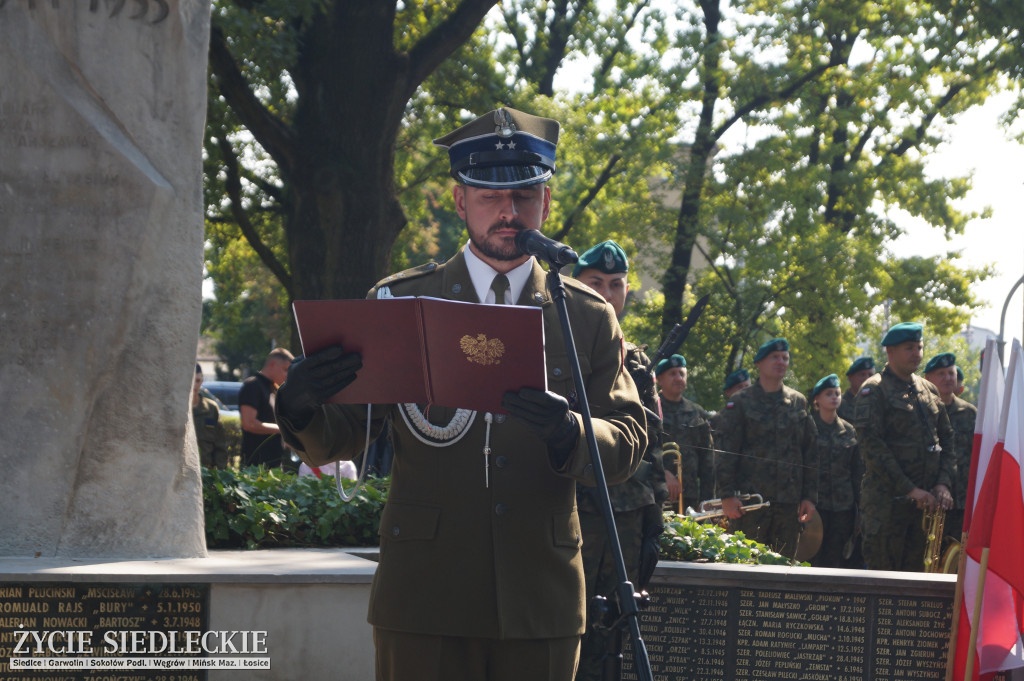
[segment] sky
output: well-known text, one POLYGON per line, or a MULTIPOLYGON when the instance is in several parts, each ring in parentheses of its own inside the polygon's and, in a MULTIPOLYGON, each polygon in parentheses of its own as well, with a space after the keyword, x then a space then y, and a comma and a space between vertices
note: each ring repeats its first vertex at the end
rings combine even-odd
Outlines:
MULTIPOLYGON (((1007 93, 988 98, 985 104, 965 112, 949 129, 948 142, 926 161, 929 172, 939 176, 955 176, 973 172, 973 190, 956 206, 965 211, 981 211, 986 205, 992 209, 991 218, 970 220, 964 234, 947 243, 940 231, 920 221, 909 219, 903 225, 909 232, 893 245, 894 254, 901 256, 919 255, 930 256, 954 250, 963 251, 959 264, 974 267, 993 265, 997 271, 993 277, 976 285, 975 294, 988 305, 975 314, 971 324, 998 333, 1003 305, 1017 281, 1024 275, 1024 146, 1008 138, 1008 133, 998 125, 998 116, 1008 108, 1012 96, 1007 93)), ((1004 336, 1006 340, 1024 337, 1024 286, 1016 289, 1007 308, 1004 336)))

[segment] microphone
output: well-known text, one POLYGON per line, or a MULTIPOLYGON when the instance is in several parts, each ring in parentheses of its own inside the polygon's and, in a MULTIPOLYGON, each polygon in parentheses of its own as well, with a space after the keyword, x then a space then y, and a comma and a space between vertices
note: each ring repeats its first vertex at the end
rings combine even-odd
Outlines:
POLYGON ((554 267, 559 268, 569 264, 578 263, 579 257, 573 249, 544 235, 535 229, 525 229, 517 232, 514 238, 515 246, 526 254, 535 256, 548 262, 554 267))

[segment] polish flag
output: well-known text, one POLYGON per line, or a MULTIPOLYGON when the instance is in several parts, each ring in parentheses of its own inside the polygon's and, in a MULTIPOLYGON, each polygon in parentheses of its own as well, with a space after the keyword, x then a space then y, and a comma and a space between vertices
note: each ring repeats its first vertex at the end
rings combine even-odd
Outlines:
POLYGON ((987 365, 983 376, 978 423, 976 462, 972 461, 973 486, 968 497, 969 526, 966 539, 965 574, 954 666, 955 679, 967 681, 990 678, 997 671, 1024 667, 1024 643, 1021 636, 1024 624, 1024 482, 1021 463, 1024 453, 1024 356, 1019 342, 1014 341, 1004 395, 998 402, 991 399, 999 392, 993 381, 1000 381, 993 353, 986 347, 987 365), (998 435, 989 450, 992 414, 998 408, 998 435), (965 677, 969 659, 971 669, 970 678, 965 677))

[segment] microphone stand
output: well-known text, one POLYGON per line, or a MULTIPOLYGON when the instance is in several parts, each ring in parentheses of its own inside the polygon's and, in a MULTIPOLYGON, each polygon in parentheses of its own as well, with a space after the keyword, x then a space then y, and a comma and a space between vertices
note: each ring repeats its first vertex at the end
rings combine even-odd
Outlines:
POLYGON ((638 678, 642 681, 653 681, 653 675, 648 654, 640 633, 638 617, 640 596, 629 581, 615 524, 607 483, 601 463, 589 405, 570 324, 565 300, 566 290, 559 273, 560 265, 550 260, 547 281, 548 289, 556 306, 579 401, 579 406, 596 481, 596 496, 602 512, 619 582, 617 589, 618 609, 614 620, 607 628, 619 647, 617 663, 606 659, 605 675, 611 663, 618 667, 616 677, 621 677, 621 630, 628 626, 632 635, 638 678))

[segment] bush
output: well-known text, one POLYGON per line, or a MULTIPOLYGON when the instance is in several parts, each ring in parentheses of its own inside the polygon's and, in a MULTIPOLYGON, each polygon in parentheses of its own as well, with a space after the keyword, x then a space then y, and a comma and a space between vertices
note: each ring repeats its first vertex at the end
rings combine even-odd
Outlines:
MULTIPOLYGON (((342 502, 332 477, 298 476, 281 470, 250 467, 239 471, 204 468, 202 473, 206 539, 208 548, 266 548, 332 546, 377 546, 377 532, 390 478, 369 479, 352 502, 342 502)), ((346 489, 355 482, 347 481, 346 489)))
POLYGON ((224 431, 229 462, 237 462, 241 460, 241 448, 242 434, 239 416, 221 414, 219 420, 224 431))
MULTIPOLYGON (((351 502, 343 502, 338 494, 333 477, 298 476, 280 469, 246 468, 240 471, 207 469, 202 471, 206 537, 208 548, 350 547, 378 545, 378 529, 391 478, 370 478, 351 502)), ((714 524, 703 524, 668 511, 664 515, 665 531, 660 538, 660 555, 663 560, 788 565, 789 559, 738 533, 732 535, 714 524)), ((346 480, 346 489, 356 483, 346 480)))
POLYGON ((783 565, 789 565, 791 560, 753 540, 747 539, 742 532, 731 534, 721 527, 710 523, 701 523, 674 513, 664 513, 665 531, 660 537, 660 555, 662 559, 683 561, 783 565))

